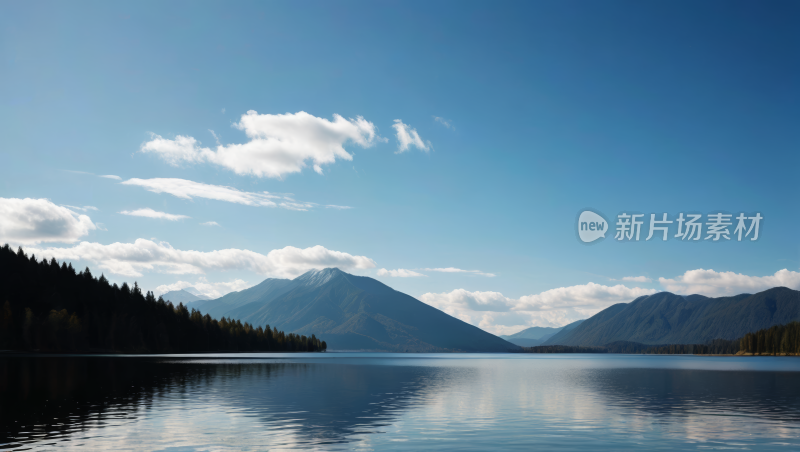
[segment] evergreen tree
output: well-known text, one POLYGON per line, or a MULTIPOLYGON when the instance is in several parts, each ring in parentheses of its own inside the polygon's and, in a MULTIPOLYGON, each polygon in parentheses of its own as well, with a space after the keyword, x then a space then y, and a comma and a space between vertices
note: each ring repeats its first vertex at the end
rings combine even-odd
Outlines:
POLYGON ((77 274, 71 264, 59 263, 54 259, 37 262, 34 255, 29 260, 20 246, 15 253, 7 244, 0 249, 0 342, 0 349, 53 352, 112 352, 145 353, 260 351, 325 351, 326 343, 316 338, 286 333, 268 327, 264 329, 229 318, 218 321, 180 303, 176 307, 150 292, 144 294, 136 281, 132 289, 124 282, 121 287, 110 284, 103 274, 95 280, 89 268, 77 274))

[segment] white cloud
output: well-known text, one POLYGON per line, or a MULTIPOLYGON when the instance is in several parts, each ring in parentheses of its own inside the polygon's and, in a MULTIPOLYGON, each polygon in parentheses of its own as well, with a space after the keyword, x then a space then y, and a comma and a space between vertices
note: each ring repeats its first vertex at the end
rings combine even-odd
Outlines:
POLYGON ((182 199, 202 198, 253 206, 277 207, 277 203, 272 200, 282 198, 267 192, 260 193, 250 192, 244 192, 231 187, 213 185, 175 178, 164 178, 142 179, 134 178, 123 182, 121 184, 139 186, 155 193, 167 193, 182 199))
POLYGON ((111 179, 116 180, 121 180, 123 179, 119 176, 115 175, 102 175, 98 177, 111 179))
POLYGON ((348 206, 331 205, 327 205, 324 207, 329 208, 331 208, 341 210, 352 209, 352 207, 348 206))
POLYGON ((420 300, 445 312, 449 309, 476 311, 493 311, 498 312, 509 311, 516 304, 515 300, 508 298, 497 292, 472 292, 462 289, 457 289, 447 293, 427 293, 421 296, 420 300))
POLYGON ((312 269, 320 269, 328 267, 337 267, 345 271, 374 268, 376 262, 364 256, 356 256, 346 253, 327 249, 319 245, 303 249, 289 246, 271 251, 265 255, 248 250, 234 249, 217 250, 208 252, 176 249, 165 242, 156 242, 141 238, 132 243, 116 243, 105 245, 97 243, 83 242, 71 248, 47 248, 26 250, 48 258, 53 257, 59 260, 83 260, 97 263, 101 269, 123 276, 141 276, 143 271, 153 271, 176 274, 201 274, 207 271, 236 270, 248 270, 263 276, 286 278, 292 278, 312 269))
POLYGON ((98 211, 99 209, 93 206, 85 206, 81 207, 68 205, 63 206, 73 210, 79 210, 85 212, 92 210, 90 211, 98 211))
POLYGON ((607 286, 590 282, 589 284, 557 288, 546 291, 539 294, 521 297, 514 309, 522 311, 541 311, 568 308, 595 309, 599 311, 615 303, 631 301, 638 297, 656 293, 655 289, 630 288, 623 285, 607 286))
MULTIPOLYGON (((299 211, 306 211, 319 205, 311 202, 298 201, 286 195, 266 192, 247 192, 231 187, 206 184, 178 178, 164 178, 142 179, 134 178, 123 182, 122 184, 142 187, 149 191, 156 193, 167 193, 182 199, 191 200, 195 198, 201 198, 252 206, 275 207, 299 211)), ((350 208, 343 206, 335 206, 339 208, 350 208)))
POLYGON ((433 119, 446 127, 446 128, 455 130, 455 128, 452 124, 451 121, 441 117, 435 116, 434 115, 433 119))
POLYGON ((652 279, 648 277, 644 276, 627 276, 622 278, 621 277, 621 281, 633 282, 646 283, 652 282, 652 279))
POLYGON ((209 222, 200 223, 201 225, 208 226, 220 226, 217 222, 213 221, 207 221, 209 222))
POLYGON ((463 289, 459 289, 446 293, 427 293, 419 297, 420 300, 451 315, 495 334, 511 334, 531 326, 561 326, 580 319, 584 319, 615 303, 629 302, 640 296, 656 293, 654 289, 630 288, 620 285, 610 287, 592 283, 553 289, 538 294, 525 296, 516 299, 507 297, 498 292, 471 292, 463 289))
POLYGON ((674 279, 658 278, 661 285, 668 291, 682 295, 699 294, 714 297, 736 295, 743 293, 755 293, 775 287, 783 286, 800 291, 800 273, 783 269, 778 271, 773 275, 761 276, 751 276, 729 272, 717 272, 711 269, 697 269, 688 271, 674 279))
POLYGON ((432 148, 430 141, 424 142, 419 135, 416 130, 405 124, 399 119, 395 119, 392 126, 395 130, 397 139, 399 143, 398 150, 396 153, 401 153, 407 151, 411 145, 423 151, 427 152, 432 148))
POLYGON ((184 162, 193 163, 199 163, 206 160, 205 152, 213 154, 213 151, 207 148, 198 148, 199 141, 192 137, 179 135, 173 140, 163 138, 155 134, 151 135, 152 140, 145 143, 141 146, 141 152, 152 152, 157 154, 164 160, 171 165, 176 166, 184 162))
POLYGON ((180 290, 192 287, 196 289, 201 293, 209 298, 213 299, 218 298, 231 292, 240 291, 250 287, 252 285, 241 279, 237 279, 227 282, 209 283, 205 277, 200 277, 197 281, 193 283, 185 281, 180 281, 170 284, 157 286, 154 292, 156 296, 172 291, 180 290))
POLYGON ((380 141, 386 141, 377 135, 377 128, 370 122, 359 116, 355 119, 346 119, 337 114, 333 114, 333 121, 313 116, 305 112, 278 114, 260 114, 252 110, 241 116, 240 122, 232 126, 245 132, 250 141, 243 144, 217 145, 216 150, 200 147, 200 143, 192 137, 179 135, 172 140, 153 134, 152 139, 142 145, 141 152, 155 153, 171 164, 209 162, 229 169, 240 175, 280 178, 288 174, 300 172, 310 162, 314 170, 321 174, 323 165, 332 164, 337 159, 352 160, 352 156, 344 148, 344 144, 351 143, 366 148, 380 141))
POLYGON ((301 202, 282 202, 277 205, 283 208, 290 210, 301 211, 307 211, 317 205, 313 203, 301 202))
POLYGON ((426 275, 410 270, 404 269, 388 270, 384 268, 380 268, 377 273, 378 276, 403 277, 425 277, 426 275))
POLYGON ((158 219, 165 219, 171 221, 175 221, 190 218, 190 217, 185 215, 181 215, 171 214, 154 210, 149 208, 144 208, 131 211, 123 211, 119 212, 120 214, 158 219))
POLYGON ((489 277, 495 277, 495 274, 483 272, 478 270, 466 270, 450 267, 446 268, 423 268, 418 270, 425 271, 435 272, 452 273, 467 273, 479 275, 489 277))
POLYGON ((221 145, 220 139, 218 135, 211 129, 208 129, 214 138, 217 145, 221 145))
POLYGON ((0 198, 0 242, 15 244, 36 244, 44 242, 56 242, 73 243, 97 228, 88 216, 75 213, 67 207, 59 206, 46 199, 36 199, 0 198))
POLYGON ((552 326, 525 313, 512 312, 511 308, 515 305, 516 300, 509 298, 498 292, 472 292, 462 289, 458 289, 448 293, 427 293, 420 296, 419 300, 463 321, 479 327, 493 334, 503 334, 514 333, 526 327, 521 325, 534 324, 542 326, 552 326))

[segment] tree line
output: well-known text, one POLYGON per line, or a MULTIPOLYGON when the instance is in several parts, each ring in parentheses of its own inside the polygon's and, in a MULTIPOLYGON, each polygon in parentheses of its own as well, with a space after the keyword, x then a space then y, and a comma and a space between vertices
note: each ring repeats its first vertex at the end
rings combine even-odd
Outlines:
POLYGON ((678 344, 656 345, 650 345, 632 342, 620 341, 605 345, 610 353, 643 354, 687 354, 704 355, 737 354, 739 351, 739 344, 737 340, 731 340, 717 339, 705 344, 678 344))
POLYGON ((179 353, 204 352, 236 352, 259 351, 302 352, 326 351, 327 343, 318 338, 288 333, 269 327, 257 327, 228 318, 214 319, 180 303, 176 306, 149 291, 144 294, 135 281, 133 286, 112 284, 102 275, 97 279, 88 268, 78 273, 69 263, 58 263, 55 259, 38 261, 34 255, 28 257, 20 247, 16 252, 6 244, 0 251, 0 299, 3 303, 0 313, 0 350, 66 352, 179 353))
POLYGON ((800 322, 795 321, 784 325, 778 325, 747 334, 736 340, 715 339, 705 344, 683 344, 651 345, 625 341, 617 341, 601 347, 567 346, 557 345, 547 346, 521 347, 525 353, 607 353, 630 354, 682 354, 705 355, 732 355, 741 354, 764 355, 800 355, 800 322))
POLYGON ((781 354, 794 355, 800 355, 800 322, 795 321, 784 325, 778 325, 767 329, 763 329, 753 333, 749 333, 739 339, 739 347, 743 352, 758 355, 777 355, 781 354))
POLYGON ((546 353, 550 354, 557 353, 610 353, 606 347, 582 346, 549 345, 544 346, 521 347, 524 353, 546 353))

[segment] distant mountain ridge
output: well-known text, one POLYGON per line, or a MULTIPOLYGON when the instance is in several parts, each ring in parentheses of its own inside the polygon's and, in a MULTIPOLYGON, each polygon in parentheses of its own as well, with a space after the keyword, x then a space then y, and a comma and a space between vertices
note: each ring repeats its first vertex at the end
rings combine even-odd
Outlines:
POLYGON ((531 327, 511 335, 501 335, 500 337, 516 345, 523 347, 530 347, 540 345, 555 335, 563 331, 568 331, 574 328, 584 321, 582 319, 561 327, 531 327))
POLYGON ((182 289, 165 293, 160 297, 167 301, 171 301, 175 305, 181 303, 185 304, 190 303, 195 303, 199 301, 207 300, 208 298, 196 291, 196 289, 192 292, 188 291, 194 288, 185 288, 187 289, 182 289))
POLYGON ((312 270, 292 280, 268 279, 254 287, 216 299, 199 303, 196 308, 215 317, 229 317, 258 326, 267 325, 298 334, 312 332, 327 342, 328 350, 362 350, 428 352, 451 351, 474 352, 502 352, 519 349, 515 345, 453 317, 410 296, 395 290, 372 278, 352 275, 335 268, 328 268, 323 270, 312 270))
POLYGON ((788 323, 800 319, 800 292, 784 287, 778 287, 755 294, 744 294, 728 297, 711 298, 700 295, 682 296, 664 292, 638 298, 629 303, 615 304, 591 317, 572 330, 561 332, 549 338, 542 345, 601 346, 619 341, 624 341, 655 345, 666 344, 701 344, 716 339, 732 340, 754 331, 788 323))

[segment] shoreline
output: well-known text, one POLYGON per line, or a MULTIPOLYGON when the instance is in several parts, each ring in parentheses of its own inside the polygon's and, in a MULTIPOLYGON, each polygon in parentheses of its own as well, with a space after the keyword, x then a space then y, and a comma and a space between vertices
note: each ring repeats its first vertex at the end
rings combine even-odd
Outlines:
MULTIPOLYGON (((467 353, 463 352, 391 352, 369 351, 354 351, 340 352, 328 350, 311 352, 303 351, 250 351, 240 352, 218 351, 196 352, 148 353, 92 352, 82 352, 74 353, 0 350, 0 358, 7 357, 137 357, 145 358, 152 357, 191 358, 195 356, 207 359, 262 359, 264 358, 241 355, 263 354, 290 355, 305 354, 331 354, 335 355, 340 353, 369 354, 405 355, 403 356, 416 355, 442 354, 451 355, 488 354, 484 352, 467 353)), ((716 357, 800 357, 800 354, 756 354, 748 353, 726 354, 666 354, 644 353, 584 353, 576 352, 542 353, 498 352, 489 354, 494 356, 509 355, 593 355, 648 356, 659 356, 716 357)))

